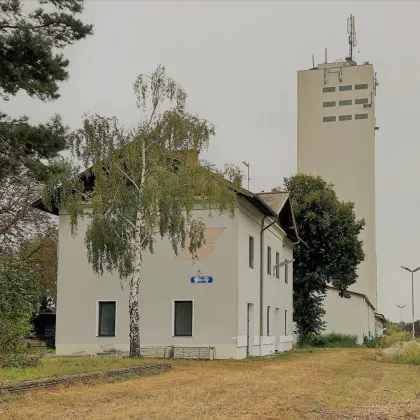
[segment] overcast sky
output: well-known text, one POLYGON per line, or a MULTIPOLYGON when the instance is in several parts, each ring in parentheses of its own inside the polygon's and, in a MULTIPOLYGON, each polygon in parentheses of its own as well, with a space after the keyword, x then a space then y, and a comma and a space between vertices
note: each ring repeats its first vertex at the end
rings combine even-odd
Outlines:
MULTIPOLYGON (((297 70, 310 68, 313 53, 317 64, 324 61, 324 48, 328 47, 328 61, 346 57, 348 51, 346 21, 351 12, 355 15, 358 44, 357 62, 370 61, 378 75, 379 85, 376 98, 377 124, 380 128, 376 133, 378 310, 394 320, 400 319, 397 304, 406 305, 404 319, 409 320, 411 316, 411 276, 399 266, 420 267, 420 196, 418 184, 420 172, 419 106, 420 90, 420 24, 420 2, 386 1, 340 2, 300 1, 143 1, 111 1, 87 0, 83 19, 94 24, 95 35, 67 49, 65 53, 70 60, 70 80, 61 86, 61 99, 45 104, 22 94, 10 100, 4 110, 15 116, 26 114, 35 122, 42 122, 58 111, 72 128, 77 128, 85 111, 117 116, 128 126, 139 119, 132 87, 138 73, 151 73, 158 64, 164 64, 170 76, 183 85, 189 96, 188 109, 212 121, 216 127, 216 135, 205 157, 221 166, 226 162, 240 164, 243 160, 251 162, 251 191, 268 190, 282 183, 283 178, 296 172, 296 122, 297 70)), ((420 318, 420 270, 415 283, 416 318, 420 318)))

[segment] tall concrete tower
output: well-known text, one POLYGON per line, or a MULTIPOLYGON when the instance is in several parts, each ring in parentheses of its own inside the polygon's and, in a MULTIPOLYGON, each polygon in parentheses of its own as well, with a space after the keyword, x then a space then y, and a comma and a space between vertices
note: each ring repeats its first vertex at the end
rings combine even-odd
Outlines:
MULTIPOLYGON (((348 21, 350 51, 348 57, 343 61, 328 63, 326 51, 324 63, 310 69, 298 72, 298 139, 297 164, 298 172, 319 175, 333 187, 340 200, 355 202, 356 217, 365 219, 366 225, 361 237, 366 255, 365 260, 358 268, 358 281, 349 289, 366 297, 370 306, 370 318, 377 305, 376 286, 375 204, 375 132, 376 128, 375 112, 376 77, 372 65, 367 62, 360 64, 356 63, 353 56, 353 49, 356 45, 354 19, 352 15, 348 21)), ((330 295, 326 305, 331 307, 329 316, 327 308, 326 320, 329 325, 334 322, 329 320, 334 307, 343 303, 338 301, 332 302, 330 295)), ((369 335, 370 328, 364 328, 364 334, 369 335)))

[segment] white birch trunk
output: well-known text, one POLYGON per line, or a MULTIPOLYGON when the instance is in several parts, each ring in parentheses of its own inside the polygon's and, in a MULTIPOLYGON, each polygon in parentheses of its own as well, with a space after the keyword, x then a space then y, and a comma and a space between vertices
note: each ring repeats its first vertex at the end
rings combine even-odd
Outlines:
MULTIPOLYGON (((129 317, 130 321, 129 330, 130 352, 131 357, 141 357, 140 346, 140 336, 139 313, 139 290, 141 278, 141 270, 142 254, 141 256, 142 249, 141 226, 142 215, 140 211, 138 211, 136 219, 135 232, 135 270, 129 285, 129 317)), ((141 190, 145 181, 146 148, 144 138, 142 141, 142 160, 141 177, 139 193, 139 196, 141 200, 141 190)))
POLYGON ((130 321, 129 330, 130 352, 130 357, 141 357, 140 348, 140 337, 139 314, 139 290, 141 278, 141 247, 140 224, 139 215, 136 222, 135 243, 135 270, 129 284, 129 323, 130 321))

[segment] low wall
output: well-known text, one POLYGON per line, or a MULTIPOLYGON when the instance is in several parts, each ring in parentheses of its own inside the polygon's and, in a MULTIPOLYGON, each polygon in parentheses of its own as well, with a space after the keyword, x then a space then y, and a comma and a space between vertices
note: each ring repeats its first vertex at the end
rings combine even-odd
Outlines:
POLYGON ((33 390, 50 388, 60 384, 68 384, 76 382, 107 377, 113 377, 129 375, 138 375, 138 376, 161 372, 169 369, 173 366, 169 364, 159 364, 157 365, 144 365, 101 372, 92 372, 74 375, 63 376, 22 382, 21 383, 6 385, 0 385, 0 394, 9 393, 19 393, 33 390))

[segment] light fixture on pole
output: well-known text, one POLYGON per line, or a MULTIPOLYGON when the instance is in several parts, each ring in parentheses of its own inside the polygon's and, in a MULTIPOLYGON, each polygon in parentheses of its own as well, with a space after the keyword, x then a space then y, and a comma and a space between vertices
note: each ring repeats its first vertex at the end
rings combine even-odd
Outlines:
POLYGON ((247 167, 247 188, 249 191, 250 183, 250 163, 245 161, 241 162, 247 167))
POLYGON ((400 315, 400 320, 401 334, 402 332, 402 326, 403 322, 402 317, 402 311, 404 307, 405 309, 406 305, 400 306, 402 305, 396 305, 399 309, 400 307, 401 317, 400 315))
POLYGON ((412 281, 412 336, 414 340, 415 338, 415 328, 414 309, 414 273, 420 270, 420 267, 415 268, 417 269, 411 270, 410 268, 403 266, 400 267, 411 273, 412 281))

